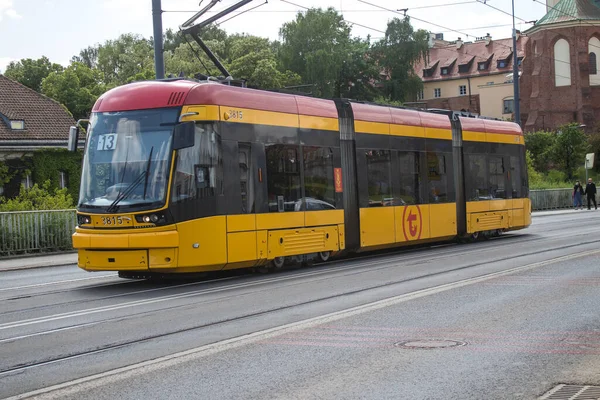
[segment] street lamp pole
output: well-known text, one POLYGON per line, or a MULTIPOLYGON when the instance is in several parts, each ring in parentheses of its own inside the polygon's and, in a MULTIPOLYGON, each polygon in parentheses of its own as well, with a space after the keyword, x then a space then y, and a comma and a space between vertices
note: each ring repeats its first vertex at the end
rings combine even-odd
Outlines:
POLYGON ((513 76, 514 98, 514 105, 515 121, 521 126, 520 106, 519 83, 519 69, 518 62, 517 39, 516 28, 515 23, 514 0, 512 0, 512 7, 513 29, 513 76))

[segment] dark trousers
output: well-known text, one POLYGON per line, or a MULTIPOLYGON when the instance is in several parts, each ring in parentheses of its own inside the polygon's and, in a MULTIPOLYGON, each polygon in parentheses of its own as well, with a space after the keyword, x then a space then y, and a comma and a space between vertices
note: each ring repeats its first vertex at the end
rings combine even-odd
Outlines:
POLYGON ((588 195, 587 198, 587 204, 588 210, 591 209, 591 203, 592 201, 596 210, 597 208, 597 204, 596 200, 595 195, 588 195))

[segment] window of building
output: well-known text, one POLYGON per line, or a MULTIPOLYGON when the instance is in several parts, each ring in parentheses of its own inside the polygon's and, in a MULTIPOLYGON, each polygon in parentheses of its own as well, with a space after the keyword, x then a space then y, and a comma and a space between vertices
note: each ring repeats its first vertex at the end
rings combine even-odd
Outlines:
POLYGON ((25 124, 24 120, 11 120, 10 122, 10 126, 12 130, 24 130, 25 128, 25 124))
POLYGON ((369 207, 378 207, 382 206, 393 205, 392 199, 391 176, 391 164, 390 151, 386 150, 370 150, 366 152, 369 203, 369 207))
POLYGON ((172 194, 172 201, 177 202, 194 199, 206 198, 223 194, 223 170, 221 150, 221 139, 214 124, 198 123, 195 130, 195 146, 178 151, 172 194))
POLYGON ((483 71, 488 69, 488 62, 481 62, 479 63, 478 64, 478 69, 479 71, 483 71))
POLYGON ((442 68, 441 69, 441 75, 448 75, 449 73, 449 69, 446 67, 442 68))
POLYGON ((60 171, 59 174, 59 188, 62 189, 67 187, 67 175, 64 171, 60 171))
POLYGON ((508 65, 506 60, 498 60, 497 64, 498 68, 504 68, 508 66, 506 65, 508 65))
POLYGON ((462 64, 464 65, 459 65, 458 72, 461 73, 465 73, 469 72, 470 68, 470 64, 462 64))
POLYGON ((467 93, 467 86, 465 85, 460 85, 459 88, 459 94, 462 95, 466 95, 467 93))
POLYGON ((502 156, 489 156, 489 182, 490 194, 491 198, 506 198, 505 183, 504 172, 505 172, 503 160, 502 156))
POLYGON ((518 57, 517 60, 517 65, 520 66, 522 65, 523 57, 518 57))
POLYGON ((514 111, 514 99, 504 99, 503 102, 503 114, 512 114, 514 111))
POLYGON ((596 55, 594 52, 590 52, 589 55, 589 74, 592 75, 596 75, 597 73, 597 60, 596 55))
POLYGON ((417 100, 423 100, 424 98, 424 90, 422 89, 418 91, 417 96, 417 100))
POLYGON ((333 152, 331 148, 317 147, 303 147, 304 167, 305 202, 307 211, 324 210, 336 209, 333 156, 333 152))
POLYGON ((433 69, 424 69, 423 72, 423 77, 431 77, 433 74, 433 69))
POLYGON ((441 88, 435 88, 434 91, 434 97, 437 98, 441 98, 441 88))
POLYGON ((571 70, 570 49, 569 42, 564 39, 559 39, 554 46, 554 60, 555 86, 559 87, 564 86, 571 86, 571 70))
POLYGON ((402 151, 398 153, 399 159, 399 166, 400 186, 398 190, 394 190, 395 196, 399 198, 399 205, 410 204, 421 204, 420 194, 420 170, 419 166, 421 157, 421 154, 417 152, 404 152, 402 151))
POLYGON ((487 169, 486 156, 477 154, 465 154, 465 188, 467 201, 476 201, 489 199, 489 192, 487 182, 487 169))
POLYGON ((267 162, 267 184, 269 211, 273 212, 302 211, 299 148, 295 145, 284 145, 276 144, 274 145, 266 145, 265 150, 267 162))
POLYGON ((452 201, 449 191, 448 176, 449 172, 448 169, 450 166, 451 161, 447 154, 443 153, 427 152, 427 172, 429 188, 428 187, 429 197, 429 203, 442 203, 452 201))

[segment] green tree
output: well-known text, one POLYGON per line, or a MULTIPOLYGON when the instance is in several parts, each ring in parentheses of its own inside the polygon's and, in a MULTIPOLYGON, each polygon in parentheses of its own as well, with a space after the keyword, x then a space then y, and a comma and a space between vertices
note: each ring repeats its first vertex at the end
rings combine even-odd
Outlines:
POLYGON ((546 131, 537 131, 533 132, 525 133, 525 144, 528 151, 530 152, 534 168, 538 171, 546 171, 551 167, 553 155, 553 150, 557 137, 554 132, 546 131))
POLYGON ((32 59, 23 59, 19 61, 9 63, 4 74, 5 76, 22 84, 36 91, 40 92, 43 79, 53 72, 59 72, 63 70, 63 67, 59 64, 49 62, 51 61, 46 57, 44 56, 36 60, 32 59))
POLYGON ((575 169, 584 164, 585 159, 585 155, 589 148, 588 139, 584 132, 577 123, 572 123, 558 128, 556 134, 556 139, 552 149, 553 160, 556 164, 567 176, 570 181, 573 177, 573 173, 575 169))
POLYGON ((98 46, 97 65, 97 69, 101 72, 103 82, 107 85, 121 85, 126 83, 138 74, 149 75, 154 72, 154 56, 152 42, 139 35, 129 34, 124 34, 115 40, 108 40, 103 44, 98 46))
POLYGON ((235 35, 229 37, 227 43, 229 62, 229 71, 233 77, 241 79, 247 79, 249 86, 264 89, 275 89, 300 83, 301 77, 291 71, 279 72, 276 55, 273 50, 268 39, 254 36, 244 35, 235 35))
POLYGON ((50 210, 69 209, 74 207, 73 199, 66 189, 56 189, 52 190, 49 179, 40 186, 34 183, 33 187, 28 189, 22 186, 19 195, 15 198, 7 200, 0 196, 0 212, 17 211, 46 210, 50 210))
POLYGON ((86 118, 98 97, 105 91, 105 87, 101 82, 101 73, 97 70, 89 68, 82 63, 75 62, 63 71, 51 73, 42 83, 42 92, 48 96, 63 104, 71 113, 75 119, 86 118))
POLYGON ((343 61, 340 69, 334 96, 371 101, 382 95, 374 84, 380 79, 380 69, 371 51, 370 37, 365 40, 359 38, 354 38, 349 43, 347 56, 343 61))
POLYGON ((350 33, 351 29, 340 14, 331 7, 326 10, 318 9, 311 9, 304 13, 298 13, 295 20, 284 24, 280 30, 280 36, 282 40, 279 51, 279 56, 283 70, 290 70, 301 76, 304 84, 315 84, 316 96, 325 97, 332 97, 340 91, 342 72, 344 68, 344 61, 348 62, 351 45, 350 33))
POLYGON ((406 17, 402 19, 395 18, 389 22, 386 31, 385 37, 374 46, 374 54, 378 61, 380 66, 385 70, 389 78, 383 82, 385 96, 391 100, 403 102, 414 97, 423 86, 420 77, 415 74, 413 66, 416 62, 426 55, 428 48, 427 32, 423 30, 415 31, 410 23, 410 18, 406 17))
POLYGON ((77 62, 84 63, 89 69, 97 68, 99 46, 88 46, 88 47, 80 51, 79 56, 73 56, 71 60, 72 63, 77 62))

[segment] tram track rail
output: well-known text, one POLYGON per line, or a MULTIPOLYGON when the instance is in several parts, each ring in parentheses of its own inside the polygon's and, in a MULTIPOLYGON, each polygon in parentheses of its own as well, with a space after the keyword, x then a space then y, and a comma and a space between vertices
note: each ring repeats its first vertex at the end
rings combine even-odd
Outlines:
MULTIPOLYGON (((0 316, 6 317, 16 313, 39 311, 52 308, 69 306, 75 304, 79 305, 143 294, 211 284, 238 279, 248 279, 244 282, 236 283, 232 286, 224 286, 223 289, 237 289, 246 285, 250 287, 261 283, 265 284, 297 278, 305 278, 320 274, 333 273, 372 266, 376 268, 369 271, 392 267, 391 263, 402 262, 410 262, 416 259, 423 259, 424 252, 434 251, 437 253, 427 257, 427 261, 434 261, 464 253, 466 249, 464 245, 458 245, 454 243, 439 243, 422 247, 418 247, 407 249, 395 249, 382 253, 366 253, 343 259, 338 259, 319 264, 314 268, 298 268, 285 270, 283 274, 278 276, 270 276, 248 273, 241 273, 235 276, 175 284, 168 284, 164 286, 124 292, 95 298, 76 300, 31 307, 5 312, 0 312, 0 316)), ((526 233, 522 234, 506 234, 489 240, 465 245, 474 247, 469 249, 469 254, 485 253, 499 244, 518 240, 518 244, 521 245, 542 240, 562 239, 580 236, 587 237, 589 233, 586 229, 572 234, 540 237, 526 233)), ((124 280, 103 284, 59 290, 46 291, 25 296, 16 296, 5 298, 0 298, 3 302, 75 291, 76 291, 144 282, 135 280, 124 280)), ((214 288, 201 289, 200 294, 205 290, 211 292, 214 288)), ((562 230, 558 228, 546 232, 562 230)))
MULTIPOLYGON (((37 360, 33 362, 18 364, 0 370, 0 378, 34 368, 109 351, 132 345, 203 329, 239 321, 246 319, 259 317, 286 310, 332 300, 394 285, 403 284, 422 279, 453 273, 470 268, 479 267, 489 263, 495 263, 513 260, 518 258, 584 246, 597 242, 597 240, 586 240, 578 243, 574 243, 556 247, 523 253, 514 254, 464 265, 451 269, 424 274, 403 279, 389 281, 356 289, 298 302, 292 304, 267 308, 259 311, 194 325, 164 332, 127 340, 114 342, 69 354, 37 360)), ((52 333, 127 319, 134 318, 141 315, 148 315, 148 312, 140 312, 118 317, 109 318, 89 323, 79 324, 23 336, 28 337, 52 333)), ((205 302, 173 306, 154 310, 151 313, 170 311, 184 307, 197 306, 223 300, 223 297, 205 302)), ((336 277, 339 278, 373 271, 369 269, 364 271, 344 271, 348 273, 336 277)), ((10 342, 11 338, 0 340, 0 343, 10 342)), ((186 293, 186 296, 199 295, 202 293, 186 293)), ((0 329, 8 329, 7 324, 2 324, 0 329)), ((380 267, 379 269, 394 267, 389 265, 380 267)), ((420 265, 418 262, 406 266, 420 265)), ((319 279, 331 279, 326 276, 319 279)), ((170 299, 165 297, 164 302, 170 299)), ((20 338, 15 336, 14 341, 20 338)), ((227 290, 225 286, 222 290, 227 290)))

